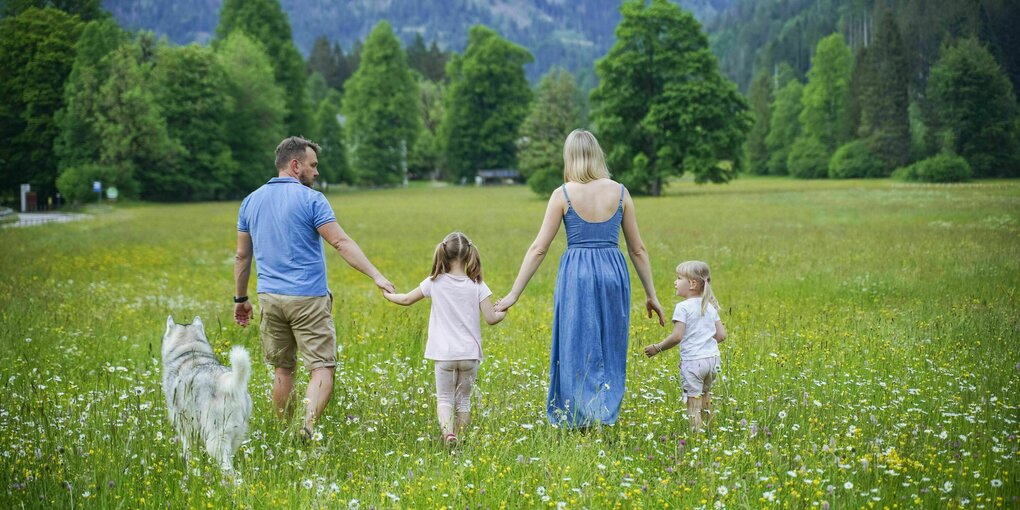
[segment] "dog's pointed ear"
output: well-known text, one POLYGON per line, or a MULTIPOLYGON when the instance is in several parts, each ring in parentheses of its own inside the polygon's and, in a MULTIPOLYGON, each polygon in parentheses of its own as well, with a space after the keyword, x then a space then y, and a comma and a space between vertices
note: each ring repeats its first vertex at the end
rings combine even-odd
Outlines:
POLYGON ((204 330, 204 325, 200 317, 196 315, 193 320, 192 324, 203 328, 204 330))
POLYGON ((171 328, 176 324, 173 318, 171 313, 171 315, 168 315, 166 325, 168 331, 171 328))

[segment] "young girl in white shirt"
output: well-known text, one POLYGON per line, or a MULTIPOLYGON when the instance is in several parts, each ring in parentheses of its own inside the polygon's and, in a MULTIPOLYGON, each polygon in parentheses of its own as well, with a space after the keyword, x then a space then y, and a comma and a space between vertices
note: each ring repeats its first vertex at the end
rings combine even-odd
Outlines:
POLYGON ((383 293, 393 303, 408 306, 428 296, 432 299, 425 358, 435 360, 435 370, 438 420, 441 428, 443 441, 453 447, 470 422, 470 397, 482 357, 480 315, 490 325, 498 324, 507 313, 494 311, 490 297, 492 293, 482 279, 482 270, 478 248, 462 233, 454 231, 436 246, 431 273, 417 288, 406 294, 383 293))
POLYGON ((714 295, 710 283, 711 279, 708 265, 700 261, 687 261, 676 266, 677 277, 674 283, 677 295, 686 299, 677 304, 673 316, 674 330, 662 341, 644 348, 645 356, 652 357, 679 344, 681 345, 681 359, 680 372, 692 430, 700 432, 703 426, 707 427, 712 419, 710 390, 716 374, 721 371, 719 344, 727 338, 726 331, 718 313, 720 306, 714 295))

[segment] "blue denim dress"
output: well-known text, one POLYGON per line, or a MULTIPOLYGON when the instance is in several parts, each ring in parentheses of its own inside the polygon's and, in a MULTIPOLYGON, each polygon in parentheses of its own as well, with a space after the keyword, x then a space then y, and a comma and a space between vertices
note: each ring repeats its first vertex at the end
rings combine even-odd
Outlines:
POLYGON ((547 410, 550 423, 570 428, 616 423, 624 392, 627 356, 630 303, 630 280, 627 264, 619 246, 619 236, 623 214, 622 202, 624 189, 621 184, 620 204, 615 214, 606 221, 594 223, 586 221, 575 212, 564 187, 563 192, 569 206, 563 218, 567 239, 567 249, 561 259, 555 289, 552 334, 550 380, 547 410))

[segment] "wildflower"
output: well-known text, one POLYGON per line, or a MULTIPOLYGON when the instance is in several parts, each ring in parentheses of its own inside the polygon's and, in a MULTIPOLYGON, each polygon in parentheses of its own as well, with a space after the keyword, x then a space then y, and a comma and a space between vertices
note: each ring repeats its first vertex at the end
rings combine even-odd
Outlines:
POLYGON ((778 414, 778 418, 781 420, 785 419, 787 417, 787 413, 784 411, 780 411, 778 414))
POLYGON ((722 485, 717 488, 717 492, 719 496, 724 497, 728 494, 728 490, 727 486, 723 485, 722 485))
POLYGON ((767 491, 762 494, 762 498, 766 500, 766 501, 773 502, 775 499, 775 492, 774 490, 772 491, 767 491))
POLYGON ((1003 484, 1002 480, 996 479, 992 479, 990 483, 991 483, 992 487, 997 488, 1002 486, 1003 484))
POLYGON ((854 486, 852 482, 846 481, 843 486, 845 490, 852 490, 854 486))
POLYGON ((943 486, 940 490, 945 493, 951 492, 953 488, 953 483, 950 481, 946 481, 943 486))
POLYGON ((543 496, 546 495, 546 488, 543 486, 538 486, 536 490, 536 492, 539 496, 543 496))
POLYGON ((306 489, 311 489, 313 485, 313 481, 309 479, 306 479, 302 482, 302 486, 306 489))
POLYGON ((357 499, 352 499, 348 502, 348 506, 347 504, 349 510, 356 510, 360 508, 360 501, 357 499))

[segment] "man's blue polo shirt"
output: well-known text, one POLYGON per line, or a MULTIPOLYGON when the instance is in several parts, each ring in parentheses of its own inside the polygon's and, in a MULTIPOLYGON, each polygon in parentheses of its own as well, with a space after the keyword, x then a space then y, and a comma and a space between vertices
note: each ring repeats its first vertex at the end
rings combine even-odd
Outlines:
POLYGON ((252 238, 257 272, 257 292, 299 296, 325 296, 328 292, 323 244, 316 228, 336 220, 333 210, 323 194, 301 184, 297 179, 290 177, 278 177, 272 179, 245 198, 240 207, 237 228, 239 232, 248 232, 252 238))

